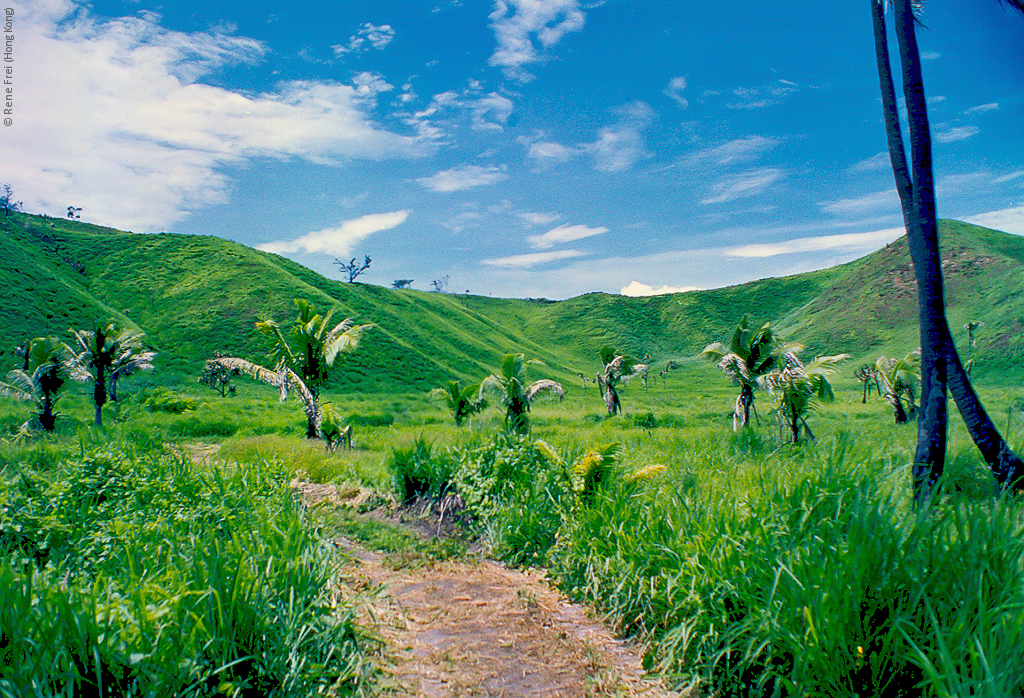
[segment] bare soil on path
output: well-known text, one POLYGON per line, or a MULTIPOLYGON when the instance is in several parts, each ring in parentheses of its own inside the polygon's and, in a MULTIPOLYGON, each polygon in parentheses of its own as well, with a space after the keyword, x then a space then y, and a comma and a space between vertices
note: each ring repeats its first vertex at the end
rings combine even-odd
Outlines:
POLYGON ((349 570, 356 587, 378 592, 364 595, 367 616, 392 648, 392 672, 398 695, 444 698, 460 696, 546 696, 564 698, 583 696, 643 696, 651 698, 669 695, 655 679, 644 677, 636 646, 614 638, 608 630, 588 619, 583 608, 568 601, 544 582, 541 573, 508 569, 487 560, 448 561, 414 569, 391 569, 382 556, 339 538, 356 560, 349 570))
MULTIPOLYGON (((589 618, 585 608, 566 599, 544 580, 542 571, 509 569, 489 560, 472 557, 397 568, 386 557, 342 536, 334 540, 352 559, 336 592, 362 606, 365 625, 378 631, 389 647, 392 695, 441 698, 473 696, 571 698, 597 696, 656 698, 691 696, 667 691, 658 679, 644 675, 638 646, 616 638, 608 629, 589 618)), ((290 485, 307 507, 359 506, 372 494, 360 487, 343 488, 294 480, 290 485)), ((215 444, 194 443, 184 450, 197 462, 211 458, 220 448, 215 444)), ((420 523, 409 530, 441 532, 440 522, 420 523)))

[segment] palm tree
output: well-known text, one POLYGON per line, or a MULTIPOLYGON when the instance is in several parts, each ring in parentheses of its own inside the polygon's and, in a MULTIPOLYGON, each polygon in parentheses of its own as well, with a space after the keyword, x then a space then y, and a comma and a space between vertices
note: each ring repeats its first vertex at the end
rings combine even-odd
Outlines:
POLYGON ((115 355, 110 368, 108 380, 108 393, 110 400, 117 402, 118 398, 117 390, 118 382, 121 378, 126 378, 138 371, 154 370, 153 362, 158 352, 142 350, 142 339, 146 334, 135 330, 125 329, 118 335, 117 340, 119 350, 115 355))
POLYGON ((784 354, 799 349, 799 345, 782 342, 766 323, 757 331, 748 326, 748 319, 745 314, 734 331, 728 346, 717 342, 706 346, 701 355, 719 367, 734 383, 740 386, 740 393, 736 400, 733 415, 733 427, 735 432, 741 427, 749 426, 751 409, 757 416, 754 406, 754 392, 758 380, 783 364, 784 354))
POLYGON ((605 345, 598 351, 603 365, 603 371, 597 376, 599 388, 606 405, 609 416, 613 416, 621 412, 621 404, 617 388, 620 383, 624 384, 634 377, 646 375, 647 365, 639 362, 635 358, 620 354, 611 346, 605 345))
POLYGON ((781 365, 762 379, 778 402, 776 412, 782 422, 790 430, 790 443, 800 443, 802 431, 810 439, 815 438, 806 420, 807 413, 825 402, 831 402, 835 400, 834 392, 827 378, 835 373, 837 365, 851 356, 846 354, 818 357, 806 365, 801 362, 793 350, 784 354, 781 365))
POLYGON ((59 392, 68 380, 85 381, 90 377, 78 362, 76 354, 68 345, 52 336, 32 339, 27 348, 27 368, 12 369, 0 385, 0 395, 35 402, 38 410, 33 421, 46 431, 54 431, 57 414, 55 410, 59 392))
POLYGON ((883 355, 878 358, 875 365, 875 372, 882 382, 885 398, 894 409, 895 423, 900 424, 905 423, 916 416, 917 410, 914 392, 914 385, 920 376, 920 364, 921 352, 918 348, 901 359, 887 357, 883 355), (903 399, 906 398, 908 406, 904 407, 903 399))
POLYGON ((544 365, 541 361, 534 359, 526 360, 523 353, 504 355, 500 373, 491 374, 480 383, 480 395, 491 395, 505 411, 505 428, 511 432, 525 435, 530 429, 528 414, 531 402, 541 393, 551 391, 561 398, 565 395, 562 386, 554 380, 541 379, 527 385, 527 370, 530 365, 544 365))
POLYGON ((281 362, 299 376, 313 396, 318 399, 321 387, 326 383, 335 360, 340 353, 355 350, 364 331, 373 328, 372 324, 354 326, 352 318, 347 318, 332 328, 329 324, 337 308, 333 308, 324 316, 319 315, 311 303, 302 299, 294 299, 299 314, 286 332, 272 319, 255 323, 258 330, 274 339, 270 355, 276 363, 281 362))
POLYGON ((144 335, 141 331, 129 329, 119 330, 112 321, 103 326, 97 325, 96 330, 79 330, 73 332, 79 351, 77 359, 82 368, 86 370, 93 381, 93 400, 95 407, 95 426, 102 426, 102 408, 109 397, 116 401, 116 384, 118 379, 129 375, 137 370, 151 370, 155 352, 141 352, 141 340, 144 335))
POLYGON ((486 408, 487 404, 480 394, 480 384, 473 384, 463 387, 460 380, 447 381, 444 387, 436 388, 430 392, 430 397, 443 400, 451 412, 457 426, 461 426, 466 419, 486 408))
POLYGON ((278 388, 282 403, 287 397, 289 390, 294 389, 302 402, 307 418, 307 438, 321 438, 323 414, 319 404, 320 387, 329 379, 329 371, 340 353, 353 351, 357 348, 363 332, 374 326, 370 324, 356 326, 350 317, 332 328, 327 329, 334 310, 321 317, 307 300, 295 299, 299 314, 292 326, 285 331, 272 320, 255 323, 258 329, 274 338, 275 342, 269 356, 275 360, 275 369, 270 369, 237 357, 217 356, 212 362, 278 388))
POLYGON ((863 386, 862 399, 862 404, 866 404, 867 398, 871 392, 872 384, 881 395, 881 389, 878 382, 879 380, 874 364, 863 364, 855 371, 854 376, 863 386))
MULTIPOLYGON (((885 0, 871 0, 877 64, 889 151, 918 287, 918 307, 921 341, 921 414, 918 424, 918 439, 913 472, 916 499, 921 502, 928 498, 944 467, 948 424, 947 383, 974 442, 1002 485, 1024 490, 1024 461, 1008 447, 978 398, 960 360, 946 319, 932 165, 930 129, 915 25, 914 6, 921 6, 920 0, 893 0, 895 33, 898 41, 911 147, 911 161, 907 160, 890 62, 885 17, 885 0)), ((1024 14, 1024 0, 1006 0, 1011 7, 1024 14)))

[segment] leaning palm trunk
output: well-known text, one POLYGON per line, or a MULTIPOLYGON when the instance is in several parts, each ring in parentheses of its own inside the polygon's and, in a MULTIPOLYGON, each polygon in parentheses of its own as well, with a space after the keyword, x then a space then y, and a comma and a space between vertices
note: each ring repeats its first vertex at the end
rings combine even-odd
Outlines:
POLYGON ((322 438, 322 428, 323 414, 318 401, 299 376, 293 371, 282 363, 278 365, 277 370, 273 371, 257 364, 236 357, 218 357, 212 360, 230 370, 237 370, 247 376, 280 389, 280 399, 283 403, 287 397, 289 389, 294 387, 303 405, 307 420, 307 439, 322 438))
MULTIPOLYGON (((944 467, 948 422, 946 390, 948 384, 970 434, 1000 483, 1018 489, 1024 488, 1024 463, 1006 444, 992 422, 972 387, 957 353, 945 314, 932 165, 930 132, 911 0, 894 0, 895 24, 899 45, 911 141, 912 180, 905 153, 891 69, 889 64, 883 0, 872 0, 876 54, 889 149, 918 287, 918 306, 922 352, 921 371, 921 402, 914 470, 915 496, 919 502, 928 498, 944 467)), ((1021 3, 1011 2, 1018 10, 1021 3)))

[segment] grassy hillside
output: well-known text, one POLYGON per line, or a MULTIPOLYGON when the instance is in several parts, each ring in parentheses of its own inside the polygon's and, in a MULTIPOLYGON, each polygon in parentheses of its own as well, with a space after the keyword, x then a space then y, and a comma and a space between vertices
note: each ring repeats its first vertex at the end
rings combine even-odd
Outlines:
MULTIPOLYGON (((253 323, 264 316, 286 321, 294 314, 293 298, 306 298, 322 310, 338 305, 338 316, 377 324, 357 353, 344 358, 335 387, 370 392, 423 391, 453 377, 476 380, 497 367, 504 352, 521 351, 548 364, 536 374, 566 379, 580 371, 590 374, 598 369, 597 348, 608 343, 639 355, 649 353, 657 363, 694 356, 709 342, 724 338, 744 312, 759 322, 769 320, 789 336, 806 343, 810 353, 902 353, 916 346, 916 291, 904 239, 859 260, 826 270, 712 290, 645 298, 632 298, 596 293, 557 302, 439 294, 346 283, 326 278, 292 261, 219 238, 170 234, 140 235, 60 219, 16 214, 0 221, 9 249, 0 262, 0 362, 10 365, 13 345, 33 336, 51 334, 67 339, 69 329, 109 318, 144 329, 163 369, 194 375, 215 350, 262 360, 265 346, 253 323)), ((1024 239, 954 221, 941 222, 950 322, 956 334, 967 320, 985 322, 978 336, 981 366, 1002 371, 1024 360, 1024 239)))

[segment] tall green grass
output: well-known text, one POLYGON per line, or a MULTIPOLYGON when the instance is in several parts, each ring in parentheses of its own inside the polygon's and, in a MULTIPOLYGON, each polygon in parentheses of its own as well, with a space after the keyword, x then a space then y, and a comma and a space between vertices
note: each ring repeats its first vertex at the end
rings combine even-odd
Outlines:
POLYGON ((337 565, 332 552, 306 523, 288 491, 286 472, 271 464, 197 466, 185 457, 110 448, 82 452, 78 457, 6 465, 0 473, 0 673, 0 696, 97 696, 254 695, 305 696, 327 689, 341 695, 370 693, 379 640, 356 623, 352 608, 332 601, 337 565))

